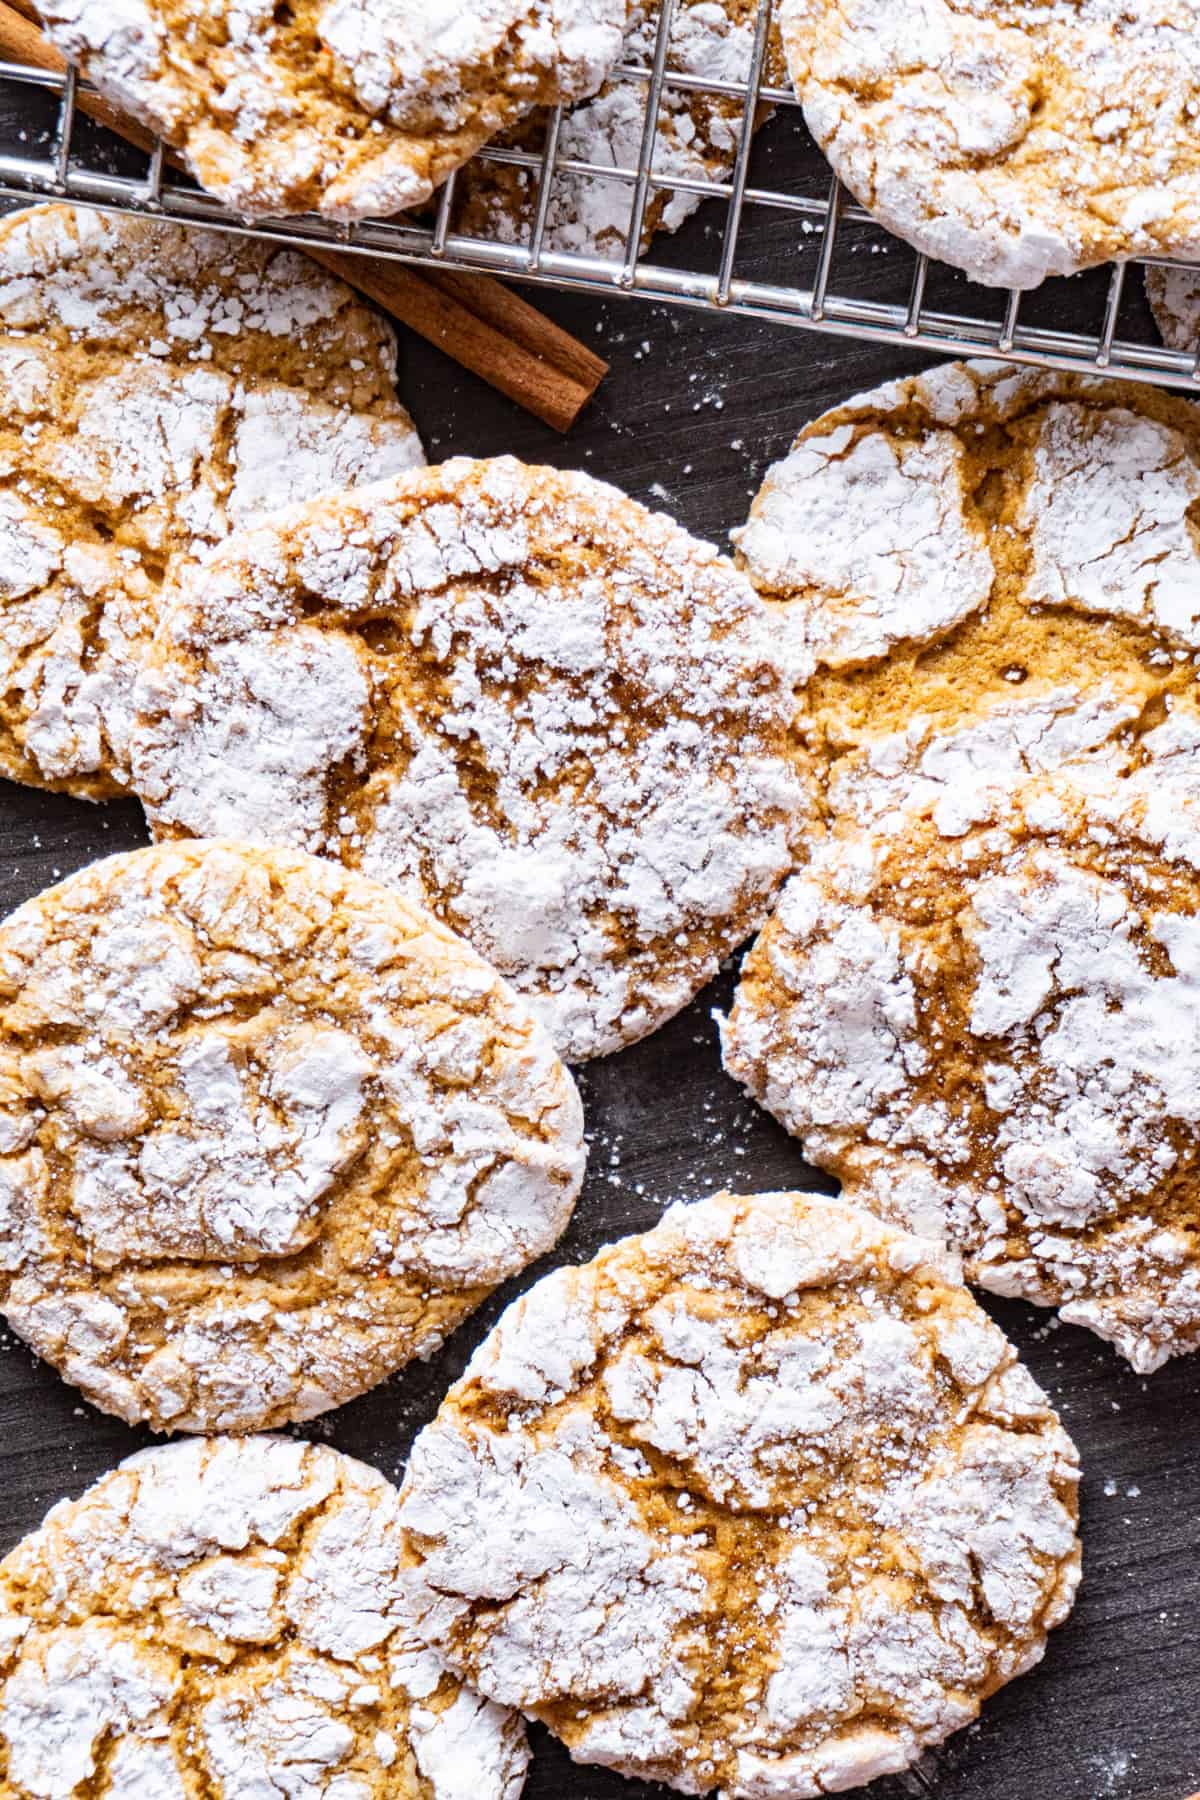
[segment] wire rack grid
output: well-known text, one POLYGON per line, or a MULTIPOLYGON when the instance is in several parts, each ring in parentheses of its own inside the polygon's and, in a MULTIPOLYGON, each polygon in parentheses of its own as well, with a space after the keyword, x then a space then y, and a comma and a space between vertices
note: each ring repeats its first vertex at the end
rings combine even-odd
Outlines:
POLYGON ((429 217, 337 225, 312 214, 285 220, 242 220, 173 169, 160 142, 137 175, 113 173, 97 148, 80 148, 80 97, 91 91, 73 68, 57 73, 0 61, 0 99, 32 88, 54 97, 58 114, 41 153, 0 143, 0 199, 68 198, 106 210, 141 213, 297 244, 316 243, 405 262, 497 274, 530 282, 759 319, 839 336, 964 356, 988 356, 1061 369, 1123 376, 1172 387, 1200 388, 1200 351, 1182 351, 1120 331, 1129 264, 1112 264, 1090 329, 1077 316, 1082 309, 1068 293, 1035 323, 1021 315, 1031 297, 1014 289, 1003 295, 960 281, 950 308, 930 297, 931 275, 939 272, 926 256, 905 252, 911 268, 884 297, 855 293, 846 277, 845 228, 872 225, 884 249, 897 247, 826 171, 798 189, 751 181, 756 129, 765 111, 796 111, 796 95, 766 79, 774 0, 760 0, 745 80, 721 80, 672 70, 669 58, 677 0, 661 0, 651 57, 622 65, 615 78, 641 85, 643 106, 639 155, 629 166, 580 160, 561 150, 564 110, 549 113, 540 151, 491 144, 479 155, 480 162, 524 170, 535 197, 521 242, 455 229, 456 177, 450 177, 429 217), (656 157, 664 98, 704 96, 740 110, 740 126, 726 179, 702 179, 666 169, 656 157), (621 184, 628 196, 628 222, 621 251, 611 256, 555 247, 547 229, 554 184, 562 175, 621 184), (685 269, 661 259, 646 222, 652 195, 682 195, 724 207, 722 230, 704 233, 706 267, 685 269), (796 258, 775 251, 770 281, 739 275, 739 256, 752 212, 796 221, 796 258), (803 266, 800 249, 817 245, 813 267, 803 266))

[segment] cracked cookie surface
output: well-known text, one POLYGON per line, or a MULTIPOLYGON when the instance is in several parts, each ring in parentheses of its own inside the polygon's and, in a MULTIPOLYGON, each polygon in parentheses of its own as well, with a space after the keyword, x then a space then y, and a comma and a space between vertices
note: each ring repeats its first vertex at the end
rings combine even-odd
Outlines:
POLYGON ((990 285, 1024 288, 1116 258, 1148 254, 1200 256, 1200 3, 1192 0, 781 0, 780 25, 792 77, 810 129, 844 184, 880 222, 920 250, 990 285))
POLYGON ((529 1756, 520 1720, 461 1685, 415 1635, 394 1488, 376 1471, 328 1447, 268 1437, 185 1441, 132 1456, 75 1501, 64 1501, 0 1563, 0 1790, 11 1800, 225 1800, 269 1793, 313 1800, 518 1800, 529 1756))
MULTIPOLYGON (((650 189, 641 240, 647 248, 657 231, 676 231, 696 212, 704 197, 668 185, 673 179, 713 183, 727 182, 735 163, 743 129, 744 103, 739 95, 710 94, 671 85, 672 75, 745 85, 751 72, 758 0, 677 0, 672 16, 666 83, 660 103, 653 160, 655 174, 668 184, 650 189)), ((634 192, 631 181, 559 169, 554 177, 542 243, 546 251, 623 258, 634 192)), ((637 170, 644 131, 647 82, 617 70, 595 97, 568 110, 562 118, 557 143, 557 160, 637 170)), ((461 172, 455 194, 457 230, 514 244, 528 242, 539 204, 538 172, 491 161, 484 155, 461 172)), ((652 67, 659 22, 659 7, 641 0, 631 10, 620 61, 632 67, 652 67)), ((539 114, 503 141, 540 156, 546 145, 547 117, 539 114)), ((777 28, 772 28, 764 71, 765 83, 781 87, 785 76, 777 28)))
POLYGON ((421 203, 481 145, 533 109, 595 94, 619 54, 626 0, 349 0, 294 0, 285 7, 258 0, 121 0, 38 0, 52 40, 109 96, 182 152, 200 183, 239 213, 257 215, 314 211, 342 220, 389 215, 421 203))
POLYGON ((499 1283, 551 1248, 569 1219, 584 1167, 580 1099, 541 1025, 487 964, 428 914, 360 876, 300 852, 183 842, 99 862, 24 905, 0 927, 0 1306, 14 1330, 101 1408, 164 1429, 245 1431, 313 1416, 356 1395, 437 1345, 499 1283))
POLYGON ((1143 1373, 1200 1344, 1200 1139, 1200 738, 1167 721, 1147 746, 1147 760, 1121 780, 1102 774, 1037 778, 1015 789, 985 826, 939 826, 936 815, 909 814, 904 832, 835 837, 790 884, 746 962, 724 1037, 726 1068, 803 1143, 807 1157, 842 1178, 851 1197, 964 1253, 968 1277, 991 1291, 1058 1308, 1062 1319, 1094 1329, 1143 1373))
POLYGON ((565 1056, 581 1059, 629 1044, 681 1009, 765 916, 810 823, 811 784, 803 754, 790 742, 791 688, 776 660, 766 612, 742 575, 675 524, 587 477, 502 460, 456 462, 280 515, 230 540, 183 589, 165 621, 141 688, 134 780, 156 832, 288 841, 337 858, 421 900, 471 940, 535 1005, 565 1056))
POLYGON ((935 810, 946 827, 984 819, 996 794, 1023 777, 1077 761, 1127 768, 1167 711, 1194 716, 1196 662, 1200 644, 1200 409, 1186 399, 1129 384, 970 363, 950 364, 857 397, 806 426, 789 454, 769 472, 737 541, 739 561, 770 604, 802 695, 798 728, 827 770, 827 805, 831 819, 871 825, 898 820, 909 805, 935 810))
POLYGON ((0 229, 0 774, 98 800, 125 790, 132 687, 154 625, 163 585, 236 526, 296 499, 415 467, 425 460, 412 422, 394 395, 396 345, 390 327, 343 284, 291 250, 165 224, 52 205, 10 215, 0 229))
POLYGON ((975 1717, 986 1696, 1040 1659, 1047 1630, 1068 1613, 1079 1575, 1076 1452, 1006 1338, 969 1297, 937 1250, 860 1210, 809 1195, 777 1194, 673 1206, 655 1231, 608 1247, 589 1265, 555 1270, 506 1312, 413 1448, 401 1499, 422 1632, 481 1690, 548 1723, 579 1760, 730 1800, 806 1800, 893 1773, 975 1717))

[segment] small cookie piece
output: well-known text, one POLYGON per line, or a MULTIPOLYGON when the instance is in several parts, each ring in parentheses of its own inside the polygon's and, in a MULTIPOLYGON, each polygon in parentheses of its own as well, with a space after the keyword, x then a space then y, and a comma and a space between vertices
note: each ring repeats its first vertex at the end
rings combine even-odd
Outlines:
MULTIPOLYGON (((757 0, 677 0, 672 14, 665 86, 660 102, 653 162, 656 177, 669 184, 650 189, 643 231, 643 249, 658 231, 677 231, 702 203, 702 196, 669 186, 672 179, 717 183, 727 180, 735 163, 743 129, 744 105, 740 96, 703 93, 670 85, 672 74, 745 85, 750 75, 758 9, 757 0)), ((624 255, 634 190, 630 181, 561 170, 555 174, 542 244, 548 251, 615 258, 624 255)), ((640 159, 647 97, 647 81, 618 69, 595 98, 571 108, 562 119, 557 146, 559 160, 636 170, 640 159)), ((537 210, 540 188, 536 172, 489 160, 485 154, 462 170, 455 189, 456 230, 513 244, 527 241, 537 210)), ((646 68, 653 63, 660 9, 654 0, 637 0, 630 13, 620 64, 646 68)), ((546 141, 546 114, 538 114, 504 141, 541 156, 546 141)), ((772 28, 765 73, 767 84, 780 87, 786 77, 777 28, 772 28)))
POLYGON ((858 1209, 805 1194, 723 1196, 670 1209, 656 1230, 607 1248, 588 1266, 555 1270, 507 1311, 413 1448, 400 1502, 415 1571, 420 1628, 453 1666, 493 1698, 529 1711, 563 1738, 575 1759, 724 1800, 805 1800, 897 1772, 975 1717, 989 1694, 1040 1660, 1047 1631, 1069 1613, 1079 1576, 1076 1451, 1002 1332, 978 1308, 936 1250, 858 1209))
POLYGON ((535 107, 580 99, 597 91, 620 52, 626 0, 443 0, 426 7, 409 0, 311 0, 283 7, 260 0, 126 0, 115 11, 110 0, 37 0, 50 37, 103 92, 183 153, 198 181, 235 211, 257 216, 315 211, 341 221, 388 215, 424 203, 440 183, 497 132, 510 127, 535 107))
POLYGON ((1164 343, 1171 349, 1200 353, 1200 269, 1147 264, 1144 270, 1144 280, 1147 298, 1164 343))
POLYGON ((0 775, 98 800, 125 791, 132 687, 157 615, 163 582, 238 526, 285 503, 420 465, 425 460, 411 420, 395 398, 395 342, 390 328, 344 285, 301 256, 260 242, 62 206, 20 211, 0 225, 0 775))
POLYGON ((777 613, 777 627, 803 693, 800 726, 828 767, 831 814, 871 825, 900 817, 907 803, 938 801, 965 824, 987 815, 995 787, 1081 759, 1127 767, 1139 741, 1168 708, 1193 709, 1200 640, 1200 408, 1177 396, 1137 385, 980 363, 950 363, 858 397, 816 419, 768 474, 737 541, 739 562, 777 613))
POLYGON ((1200 256, 1200 0, 990 0, 780 0, 780 23, 788 65, 810 129, 845 185, 880 222, 916 248, 986 284, 1024 289, 1117 258, 1147 254, 1200 256))
POLYGON ((101 1408, 160 1429, 247 1431, 313 1416, 354 1397, 416 1357, 426 1355, 502 1281, 551 1248, 568 1221, 583 1174, 582 1112, 574 1085, 526 1007, 466 944, 409 902, 338 866, 301 853, 224 844, 170 844, 98 862, 19 908, 0 928, 0 1305, 12 1328, 101 1408))
POLYGON ((564 1055, 577 1059, 609 1052, 646 1034, 685 1005, 765 916, 809 823, 810 781, 789 740, 790 691, 776 660, 765 610, 734 567, 669 521, 592 479, 504 460, 459 461, 280 515, 234 538, 186 582, 162 630, 141 689, 135 781, 156 832, 295 843, 342 860, 420 900, 468 937, 537 1007, 564 1055))
POLYGON ((10 1800, 63 1800, 95 1794, 175 1800, 284 1794, 315 1800, 518 1800, 529 1758, 521 1721, 456 1681, 414 1632, 395 1489, 380 1473, 333 1449, 279 1437, 183 1441, 132 1456, 75 1501, 63 1501, 0 1565, 0 1788, 10 1800))
POLYGON ((806 1155, 880 1212, 964 1252, 968 1277, 989 1290, 1047 1305, 1110 1340, 1140 1373, 1200 1344, 1200 791, 1200 739, 1168 722, 1146 742, 1147 761, 1129 778, 1038 778, 1016 789, 987 824, 967 829, 913 809, 903 832, 836 837, 786 887, 775 915, 747 959, 724 1037, 726 1069, 803 1142, 806 1155))

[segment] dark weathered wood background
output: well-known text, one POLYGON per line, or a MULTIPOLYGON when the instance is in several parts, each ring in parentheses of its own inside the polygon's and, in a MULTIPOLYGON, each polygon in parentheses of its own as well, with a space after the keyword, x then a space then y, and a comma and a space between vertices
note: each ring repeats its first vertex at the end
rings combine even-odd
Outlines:
MULTIPOLYGON (((870 1790, 880 1800, 1184 1800, 1200 1783, 1200 1358, 1181 1359, 1149 1380, 1136 1378, 1098 1340, 1018 1304, 989 1303, 1061 1410, 1084 1453, 1086 1576, 1076 1614, 1053 1638, 1043 1666, 993 1699, 982 1720, 905 1775, 870 1790)), ((541 427, 417 340, 404 343, 402 388, 432 457, 509 452, 605 477, 718 543, 742 519, 759 479, 802 422, 856 390, 922 366, 896 351, 618 300, 603 302, 541 291, 532 297, 613 360, 612 377, 568 440, 541 427)), ((728 976, 654 1039, 583 1072, 592 1149, 590 1177, 559 1259, 583 1261, 608 1239, 653 1225, 666 1201, 729 1186, 742 1190, 823 1185, 792 1143, 722 1075, 710 1010, 728 998, 728 976)), ((94 1412, 11 1336, 0 1336, 0 1552, 37 1524, 54 1499, 80 1491, 148 1438, 94 1412)), ((94 808, 0 784, 0 912, 98 856, 145 841, 136 805, 94 808)), ((432 1361, 310 1427, 311 1433, 399 1477, 411 1439, 503 1306, 538 1276, 537 1268, 509 1286, 432 1361)), ((538 1729, 528 1800, 648 1800, 652 1791, 597 1770, 579 1769, 538 1729)), ((747 217, 740 271, 773 281, 815 253, 787 217, 747 217)), ((873 249, 869 233, 851 231, 839 278, 864 292, 904 296, 911 262, 903 248, 873 249)), ((778 119, 763 136, 755 178, 805 178, 807 192, 821 190, 815 153, 793 121, 778 119)), ((1027 303, 1025 317, 1096 322, 1104 292, 1103 276, 1051 284, 1027 303)), ((665 253, 685 266, 711 266, 721 208, 696 219, 665 253)), ((27 122, 0 100, 0 141, 27 122)), ((938 275, 934 296, 965 296, 963 283, 938 275)), ((1132 279, 1128 318, 1136 327, 1140 284, 1132 279)))

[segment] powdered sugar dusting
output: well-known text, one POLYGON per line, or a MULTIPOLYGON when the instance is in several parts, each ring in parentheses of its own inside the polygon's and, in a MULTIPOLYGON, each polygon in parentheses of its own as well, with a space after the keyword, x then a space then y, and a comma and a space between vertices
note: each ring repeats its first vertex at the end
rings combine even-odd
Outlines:
POLYGON ((50 1800, 81 1789, 105 1770, 107 1795, 182 1800, 200 1784, 220 1793, 286 1792, 297 1800, 368 1800, 427 1794, 439 1800, 517 1800, 529 1757, 520 1720, 470 1693, 436 1662, 419 1706, 388 1671, 418 1651, 405 1577, 395 1492, 379 1474, 334 1450, 279 1438, 184 1442, 135 1455, 75 1502, 63 1502, 0 1566, 0 1619, 11 1648, 0 1662, 0 1734, 14 1798, 50 1800), (344 1585, 354 1592, 374 1628, 351 1639, 338 1625, 344 1585), (453 1765, 421 1762, 427 1744, 453 1740, 453 1765), (430 1785, 418 1790, 400 1762, 407 1744, 430 1785), (331 1535, 339 1539, 336 1573, 321 1552, 331 1535))
POLYGON ((331 0, 299 16, 261 0, 243 0, 223 15, 224 31, 214 35, 206 0, 72 0, 45 0, 42 11, 53 39, 104 91, 184 152, 198 179, 237 211, 257 215, 318 210, 340 220, 389 215, 427 200, 435 186, 491 136, 535 107, 595 94, 619 53, 625 10, 618 0, 437 0, 415 8, 405 0, 331 0))
POLYGON ((543 1031, 488 967, 427 914, 337 866, 298 854, 219 845, 165 846, 100 863, 20 909, 0 930, 0 1063, 6 1077, 0 1174, 0 1300, 12 1326, 103 1408, 172 1429, 249 1428, 320 1413, 433 1347, 496 1283, 551 1246, 568 1219, 584 1165, 580 1101, 543 1031))
POLYGON ((290 840, 343 860, 435 908, 534 1000, 564 1053, 583 1058, 632 1042, 683 1006, 763 916, 809 825, 810 786, 804 761, 787 741, 792 702, 764 610, 745 581, 709 548, 597 482, 502 461, 457 463, 291 513, 236 538, 183 588, 142 688, 136 783, 158 831, 290 840))
POLYGON ((931 1248, 852 1208, 796 1195, 722 1197, 670 1210, 657 1230, 609 1248, 583 1269, 558 1270, 509 1309, 414 1448, 401 1501, 423 1631, 488 1693, 533 1711, 565 1739, 574 1757, 700 1795, 810 1797, 899 1769, 976 1714, 981 1696, 1037 1659, 1047 1626, 1068 1610, 1079 1567, 1074 1531, 1075 1452, 1000 1332, 975 1306, 931 1248), (559 1352, 564 1317, 572 1321, 567 1354, 559 1352), (869 1692, 872 1724, 858 1722, 869 1692))
POLYGON ((1167 7, 1119 0, 1008 0, 985 7, 962 0, 781 0, 780 23, 789 65, 810 128, 845 184, 885 225, 924 252, 992 285, 1030 288, 1049 275, 1067 275, 1115 257, 1145 254, 1196 256, 1200 251, 1200 156, 1193 123, 1200 96, 1200 13, 1194 0, 1174 0, 1167 7))
POLYGON ((1176 744, 1166 766, 1150 761, 1122 781, 1106 770, 1026 781, 981 824, 909 813, 903 834, 868 835, 824 849, 789 887, 747 964, 725 1035, 726 1066, 805 1143, 806 1152, 891 1216, 962 1249, 971 1278, 996 1291, 1059 1306, 1064 1317, 1101 1331, 1143 1372, 1200 1342, 1200 1263, 1193 1218, 1200 1039, 1189 1023, 1199 1016, 1200 943, 1194 924, 1200 785, 1194 744, 1176 744))
POLYGON ((16 215, 0 228, 0 385, 8 431, 0 530, 8 575, 0 624, 0 665, 7 697, 0 708, 0 769, 18 779, 102 798, 125 784, 132 687, 155 625, 162 586, 231 530, 294 499, 421 466, 421 444, 392 390, 395 348, 388 331, 339 284, 296 255, 135 220, 97 222, 81 211, 50 207, 16 215))

